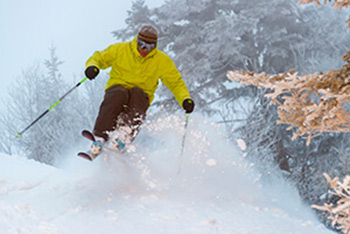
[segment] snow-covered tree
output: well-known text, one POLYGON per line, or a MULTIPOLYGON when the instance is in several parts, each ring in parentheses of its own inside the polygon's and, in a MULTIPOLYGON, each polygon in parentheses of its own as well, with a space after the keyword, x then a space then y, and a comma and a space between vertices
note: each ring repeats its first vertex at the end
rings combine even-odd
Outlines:
MULTIPOLYGON (((63 63, 57 59, 55 52, 55 48, 50 48, 50 58, 44 62, 49 71, 47 75, 42 71, 39 65, 30 68, 23 72, 23 79, 19 79, 15 88, 11 91, 10 96, 12 105, 9 111, 18 122, 18 127, 24 128, 26 124, 29 124, 54 103, 58 100, 60 94, 66 87, 57 68, 63 63)), ((35 127, 26 132, 24 137, 18 141, 18 145, 21 151, 25 153, 29 157, 45 163, 54 163, 53 155, 59 155, 64 148, 60 144, 62 139, 58 133, 62 130, 65 119, 65 111, 59 105, 50 111, 46 116, 36 123, 35 127)))
POLYGON ((154 23, 151 19, 151 12, 149 8, 145 4, 145 0, 135 0, 137 1, 133 1, 132 5, 131 10, 127 11, 128 17, 125 19, 126 27, 127 28, 114 31, 112 33, 116 38, 124 41, 127 40, 132 39, 138 32, 138 31, 143 24, 154 24, 154 23))
POLYGON ((39 64, 31 67, 23 71, 21 77, 19 77, 10 91, 9 98, 6 100, 7 110, 0 118, 1 132, 1 138, 0 151, 10 154, 14 152, 22 154, 39 161, 50 164, 54 164, 58 156, 62 156, 66 152, 77 144, 81 140, 80 133, 83 129, 91 129, 95 120, 101 100, 103 98, 106 76, 102 74, 97 81, 87 81, 81 86, 73 92, 66 96, 63 101, 52 109, 29 129, 24 133, 22 138, 16 137, 16 133, 22 130, 31 123, 57 101, 83 77, 83 75, 68 84, 67 78, 62 78, 59 67, 63 62, 58 59, 55 46, 50 48, 50 57, 43 62, 46 68, 44 71, 39 64))
POLYGON ((10 89, 8 101, 6 99, 7 110, 0 120, 4 133, 12 143, 12 145, 8 144, 6 151, 17 152, 39 161, 47 163, 54 163, 56 156, 62 154, 67 147, 74 142, 74 137, 69 137, 71 131, 78 121, 73 121, 69 116, 74 113, 68 108, 58 105, 42 118, 29 130, 25 132, 23 138, 16 138, 16 133, 22 130, 35 119, 47 110, 51 105, 55 103, 67 88, 66 84, 63 80, 59 72, 59 66, 63 63, 57 59, 54 46, 50 50, 50 58, 45 61, 48 73, 44 73, 40 65, 35 65, 23 71, 22 76, 17 79, 14 86, 10 89))

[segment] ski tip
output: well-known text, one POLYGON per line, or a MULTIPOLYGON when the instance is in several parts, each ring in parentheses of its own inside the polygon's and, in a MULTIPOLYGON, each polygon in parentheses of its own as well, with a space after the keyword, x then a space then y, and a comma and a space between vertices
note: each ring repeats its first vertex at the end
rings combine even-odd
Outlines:
POLYGON ((77 155, 80 157, 81 157, 90 161, 92 161, 92 157, 91 159, 90 155, 88 155, 88 154, 83 152, 79 152, 77 155))
POLYGON ((95 137, 94 137, 93 133, 92 133, 88 130, 83 130, 81 133, 83 137, 87 138, 92 141, 95 141, 95 137))
POLYGON ((91 134, 92 133, 88 130, 82 130, 81 134, 84 136, 87 134, 91 134))

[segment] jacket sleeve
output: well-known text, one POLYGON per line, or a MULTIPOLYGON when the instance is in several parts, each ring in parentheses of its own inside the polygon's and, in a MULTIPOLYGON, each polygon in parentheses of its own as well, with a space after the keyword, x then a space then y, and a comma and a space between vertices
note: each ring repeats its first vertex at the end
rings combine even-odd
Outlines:
POLYGON ((117 54, 117 44, 115 44, 108 47, 108 48, 102 51, 97 51, 87 60, 86 65, 85 67, 94 66, 98 67, 100 69, 105 69, 111 67, 116 58, 117 54))
POLYGON ((181 74, 176 67, 173 61, 167 56, 166 55, 166 59, 164 61, 164 65, 162 66, 163 72, 161 77, 160 77, 163 84, 171 91, 178 103, 182 106, 183 101, 188 98, 191 98, 187 87, 183 79, 182 78, 181 74))

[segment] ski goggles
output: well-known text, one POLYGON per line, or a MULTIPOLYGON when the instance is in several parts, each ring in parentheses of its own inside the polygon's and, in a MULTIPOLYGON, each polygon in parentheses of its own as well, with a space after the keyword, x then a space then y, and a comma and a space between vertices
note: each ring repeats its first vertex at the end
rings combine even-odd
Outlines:
POLYGON ((148 43, 139 39, 138 37, 137 40, 138 45, 142 50, 147 49, 149 51, 153 50, 156 46, 156 44, 154 43, 150 44, 152 43, 148 43))

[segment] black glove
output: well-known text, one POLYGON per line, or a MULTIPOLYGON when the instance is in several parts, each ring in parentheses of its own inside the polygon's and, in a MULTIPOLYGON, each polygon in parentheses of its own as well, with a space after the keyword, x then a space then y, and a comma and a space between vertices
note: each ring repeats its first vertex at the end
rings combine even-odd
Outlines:
POLYGON ((193 109, 194 111, 194 105, 195 107, 194 101, 191 99, 185 99, 182 104, 184 110, 185 110, 187 114, 192 113, 193 109))
POLYGON ((90 66, 86 68, 85 73, 86 77, 91 80, 93 80, 99 73, 99 69, 95 66, 90 66))

